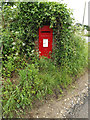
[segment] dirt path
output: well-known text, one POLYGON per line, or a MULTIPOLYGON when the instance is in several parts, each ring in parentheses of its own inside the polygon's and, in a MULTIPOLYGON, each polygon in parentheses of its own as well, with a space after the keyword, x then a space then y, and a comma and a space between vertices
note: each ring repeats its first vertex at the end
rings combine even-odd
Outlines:
POLYGON ((53 100, 51 97, 51 100, 47 100, 46 103, 42 104, 44 105, 38 106, 31 111, 29 116, 28 114, 27 117, 28 118, 30 118, 30 116, 33 118, 65 118, 65 116, 69 111, 70 109, 74 107, 75 104, 81 104, 79 105, 83 104, 83 97, 84 99, 87 95, 88 97, 88 72, 87 72, 82 76, 81 76, 79 80, 78 78, 76 82, 75 80, 75 82, 70 89, 69 87, 67 91, 66 89, 63 93, 64 96, 61 96, 57 99, 53 98, 53 100))

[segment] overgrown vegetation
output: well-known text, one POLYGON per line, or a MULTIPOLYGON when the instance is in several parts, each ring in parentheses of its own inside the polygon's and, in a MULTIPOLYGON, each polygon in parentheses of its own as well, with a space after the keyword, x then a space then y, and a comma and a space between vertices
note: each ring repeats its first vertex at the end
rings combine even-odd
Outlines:
POLYGON ((90 34, 86 34, 83 36, 90 37, 90 34))
POLYGON ((89 61, 90 57, 90 42, 88 42, 88 69, 90 72, 90 59, 89 61))
POLYGON ((72 14, 65 4, 58 3, 52 2, 32 2, 34 3, 28 2, 15 3, 11 2, 11 3, 7 2, 9 3, 3 3, 2 10, 2 30, 3 52, 3 62, 2 60, 3 68, 2 72, 3 78, 3 90, 2 88, 3 96, 3 116, 11 118, 15 115, 18 117, 20 115, 21 111, 23 112, 29 105, 30 109, 32 107, 35 100, 40 99, 38 100, 44 99, 48 96, 47 95, 62 93, 63 89, 68 87, 67 86, 72 83, 72 78, 77 76, 81 74, 87 66, 87 46, 84 39, 78 34, 74 34, 78 31, 77 30, 73 25, 73 18, 71 18, 71 14, 72 14), (39 59, 38 54, 34 49, 34 41, 38 39, 38 31, 39 27, 42 27, 44 25, 50 25, 51 28, 53 28, 54 34, 54 38, 56 41, 56 45, 53 50, 52 57, 54 59, 50 59, 44 58, 39 59), (14 76, 17 75, 17 77, 14 76))

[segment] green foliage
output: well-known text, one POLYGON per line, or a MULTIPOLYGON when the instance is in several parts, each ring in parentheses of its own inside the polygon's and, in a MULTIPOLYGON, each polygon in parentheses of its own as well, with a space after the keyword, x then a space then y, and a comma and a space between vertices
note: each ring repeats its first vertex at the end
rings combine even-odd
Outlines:
POLYGON ((37 82, 38 78, 37 79, 38 69, 35 69, 35 67, 33 63, 32 65, 28 65, 25 69, 19 71, 19 75, 20 77, 17 81, 16 79, 17 84, 10 80, 9 78, 4 81, 3 94, 3 114, 4 116, 9 115, 10 118, 14 116, 11 116, 14 114, 12 113, 17 114, 17 111, 19 115, 20 109, 23 110, 24 110, 27 105, 31 105, 29 106, 32 107, 32 102, 33 98, 32 100, 34 94, 35 94, 36 91, 34 91, 35 87, 35 83, 34 85, 35 81, 37 84, 38 80, 37 82))
POLYGON ((90 31, 90 26, 86 25, 84 25, 84 29, 87 29, 85 30, 90 31))
POLYGON ((72 25, 73 21, 73 18, 71 18, 71 12, 69 8, 68 10, 65 4, 53 2, 23 2, 17 3, 9 2, 7 3, 3 3, 2 16, 3 21, 2 22, 2 30, 3 52, 3 69, 2 71, 4 80, 2 93, 3 91, 3 116, 11 118, 15 115, 20 116, 20 112, 25 110, 28 106, 31 108, 35 100, 39 99, 40 100, 48 97, 46 96, 49 95, 54 94, 56 95, 62 93, 64 88, 65 88, 72 83, 72 77, 78 76, 84 69, 87 65, 87 46, 84 39, 78 33, 76 28, 72 25), (53 28, 54 34, 54 40, 56 40, 55 46, 53 50, 52 57, 54 59, 48 59, 44 57, 39 59, 38 53, 34 50, 34 45, 35 47, 34 41, 38 39, 38 31, 39 27, 42 27, 44 25, 50 25, 50 28, 53 28), (18 74, 18 78, 14 79, 12 74, 16 72, 18 74))
POLYGON ((69 25, 70 27, 72 23, 72 18, 70 16, 71 13, 69 9, 66 8, 66 5, 60 3, 50 2, 27 2, 23 2, 19 3, 15 3, 12 5, 11 3, 7 3, 7 4, 3 6, 3 25, 5 33, 8 28, 11 34, 12 33, 15 35, 11 36, 9 33, 9 37, 10 37, 16 41, 20 40, 18 41, 20 41, 19 45, 20 44, 19 48, 20 50, 20 54, 25 54, 29 57, 31 51, 34 47, 34 42, 37 38, 38 40, 38 28, 44 25, 50 25, 51 29, 52 27, 54 32, 55 30, 55 38, 58 42, 59 41, 63 38, 63 33, 68 32, 69 25), (23 47, 23 43, 25 44, 23 47), (8 4, 10 5, 7 5, 8 4))
POLYGON ((47 94, 52 95, 50 94, 55 94, 62 93, 62 88, 66 88, 72 81, 72 79, 68 76, 67 71, 63 70, 63 69, 59 71, 59 68, 57 71, 57 69, 51 62, 46 59, 41 59, 39 65, 40 70, 34 65, 36 64, 27 64, 27 68, 26 66, 25 69, 19 70, 18 71, 19 78, 16 80, 15 81, 8 78, 4 80, 3 89, 3 116, 11 118, 16 114, 18 118, 19 116, 20 118, 21 112, 19 111, 23 111, 27 108, 26 107, 32 108, 32 104, 34 103, 34 100, 38 99, 40 100, 44 98, 47 98, 47 94), (48 69, 47 65, 49 65, 50 68, 48 69), (58 90, 58 93, 55 92, 58 90), (44 68, 44 70, 41 69, 44 68))
POLYGON ((88 42, 88 70, 90 70, 90 59, 89 61, 90 57, 90 42, 88 42))
POLYGON ((68 41, 67 41, 63 43, 61 44, 63 44, 63 48, 66 49, 62 52, 61 53, 63 54, 60 54, 61 58, 60 60, 61 66, 65 66, 70 70, 68 71, 71 75, 75 76, 73 75, 78 75, 80 71, 81 73, 85 66, 86 67, 87 65, 88 52, 87 45, 85 39, 82 39, 84 38, 78 35, 72 34, 71 35, 71 36, 68 41))
MULTIPOLYGON (((2 37, 3 45, 3 61, 7 60, 7 56, 14 56, 15 59, 15 56, 18 60, 18 56, 22 58, 26 55, 26 59, 31 58, 30 60, 31 60, 35 57, 32 58, 32 52, 34 48, 34 41, 38 39, 38 28, 44 25, 50 25, 51 29, 52 27, 55 34, 55 38, 57 42, 55 53, 55 56, 57 64, 61 63, 60 62, 61 56, 57 55, 62 51, 64 51, 63 47, 60 47, 63 49, 58 49, 61 44, 60 42, 61 40, 63 41, 65 34, 68 36, 69 36, 70 32, 69 28, 72 24, 73 19, 69 16, 72 14, 65 4, 53 2, 22 2, 14 3, 8 2, 10 3, 3 3, 2 16, 3 21, 2 22, 3 27, 2 31, 3 33, 2 37)), ((21 68, 18 63, 18 69, 19 67, 21 68)), ((5 63, 4 63, 2 64, 7 64, 5 63)))
POLYGON ((8 60, 9 61, 5 60, 4 62, 3 69, 3 76, 8 77, 10 77, 13 70, 14 72, 16 68, 15 67, 14 60, 12 56, 10 57, 9 55, 8 60))

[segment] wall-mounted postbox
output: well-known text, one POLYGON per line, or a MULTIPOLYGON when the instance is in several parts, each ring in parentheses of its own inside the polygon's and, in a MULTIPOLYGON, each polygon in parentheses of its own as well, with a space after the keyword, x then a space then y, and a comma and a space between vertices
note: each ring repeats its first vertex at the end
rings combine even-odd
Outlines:
POLYGON ((50 53, 52 53, 52 49, 53 37, 53 31, 50 27, 49 29, 49 26, 44 26, 41 28, 39 28, 39 56, 44 56, 50 58, 50 53))

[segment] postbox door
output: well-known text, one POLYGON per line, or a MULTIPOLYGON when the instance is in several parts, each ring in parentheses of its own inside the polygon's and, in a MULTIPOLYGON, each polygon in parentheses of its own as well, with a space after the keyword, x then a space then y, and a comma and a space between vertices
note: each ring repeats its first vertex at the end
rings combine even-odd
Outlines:
POLYGON ((52 41, 53 37, 52 33, 53 33, 52 29, 49 28, 49 26, 44 26, 44 27, 39 29, 39 54, 40 56, 44 56, 50 58, 50 53, 52 53, 52 41))

